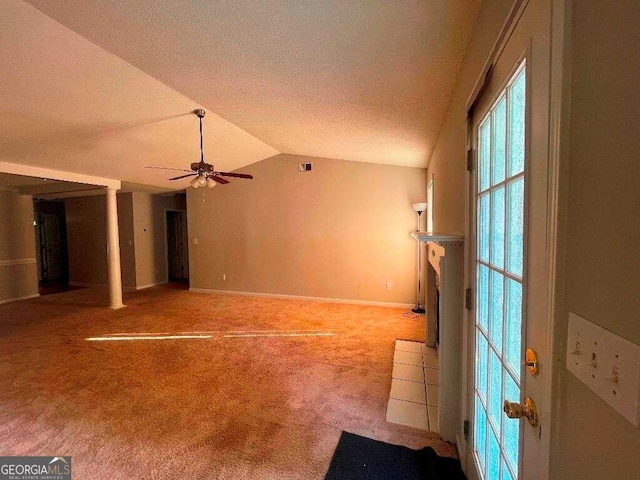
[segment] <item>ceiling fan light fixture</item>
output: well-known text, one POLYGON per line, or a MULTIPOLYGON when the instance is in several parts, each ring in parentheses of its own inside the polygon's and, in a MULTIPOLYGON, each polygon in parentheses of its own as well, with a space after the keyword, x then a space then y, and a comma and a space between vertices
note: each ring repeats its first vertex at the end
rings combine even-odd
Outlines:
POLYGON ((199 177, 195 177, 190 183, 190 185, 194 188, 198 188, 199 186, 199 177))
POLYGON ((200 186, 205 186, 207 181, 207 179, 205 175, 204 174, 200 174, 197 178, 197 184, 200 186))
POLYGON ((210 177, 208 179, 207 177, 206 183, 209 188, 214 188, 216 186, 216 182, 210 177))

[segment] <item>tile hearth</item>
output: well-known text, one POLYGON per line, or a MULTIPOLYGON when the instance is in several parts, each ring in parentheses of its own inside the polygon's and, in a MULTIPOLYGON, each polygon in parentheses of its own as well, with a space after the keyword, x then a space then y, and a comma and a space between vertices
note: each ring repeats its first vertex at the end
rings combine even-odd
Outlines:
POLYGON ((430 431, 438 431, 438 358, 436 349, 428 347, 423 343, 400 340, 396 340, 390 397, 386 417, 387 422, 395 423, 430 431))

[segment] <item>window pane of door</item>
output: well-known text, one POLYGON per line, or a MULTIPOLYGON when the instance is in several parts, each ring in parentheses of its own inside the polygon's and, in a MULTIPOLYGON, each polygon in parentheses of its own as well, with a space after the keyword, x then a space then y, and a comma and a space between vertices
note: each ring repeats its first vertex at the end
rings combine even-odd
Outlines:
POLYGON ((502 274, 495 270, 490 270, 490 275, 491 281, 490 286, 491 296, 489 306, 490 327, 489 328, 490 334, 489 339, 498 352, 502 351, 503 316, 504 300, 504 278, 502 274))
POLYGON ((488 391, 487 384, 487 369, 488 343, 483 333, 477 330, 476 351, 476 358, 483 360, 477 362, 477 367, 476 371, 477 379, 477 392, 486 404, 488 391))
MULTIPOLYGON (((519 422, 505 417, 503 419, 504 424, 503 435, 503 446, 504 454, 510 465, 513 470, 517 471, 518 462, 519 440, 519 422)), ((504 379, 504 392, 505 398, 510 399, 519 398, 520 394, 520 390, 514 379, 509 374, 505 372, 504 379)))
POLYGON ((488 332, 488 328, 489 322, 488 318, 489 314, 489 269, 486 265, 478 264, 478 282, 477 289, 478 293, 477 295, 478 299, 477 312, 477 324, 484 332, 488 332))
POLYGON ((520 177, 509 183, 507 187, 508 191, 508 195, 507 238, 508 251, 507 268, 508 271, 519 277, 523 277, 523 246, 524 224, 524 178, 520 177))
POLYGON ((490 187, 490 158, 491 144, 490 140, 491 130, 491 123, 489 118, 481 125, 480 129, 481 147, 479 150, 479 191, 481 192, 490 187))
POLYGON ((525 100, 525 72, 523 68, 515 78, 508 89, 509 101, 509 159, 508 176, 513 176, 524 171, 525 147, 525 109, 526 105, 525 100))
POLYGON ((518 282, 508 278, 506 291, 507 295, 507 309, 505 335, 505 362, 510 366, 513 373, 514 373, 519 381, 520 368, 521 350, 520 346, 522 333, 521 329, 522 325, 522 285, 518 282))
POLYGON ((483 470, 486 465, 486 421, 486 411, 478 395, 475 395, 475 424, 474 437, 475 441, 474 448, 477 460, 483 470))
POLYGON ((505 229, 505 192, 503 186, 491 192, 491 212, 490 227, 491 231, 490 236, 491 240, 490 245, 490 255, 491 263, 497 267, 504 268, 504 251, 505 229))
POLYGON ((479 201, 478 224, 478 257, 482 260, 488 263, 489 261, 489 228, 490 210, 489 212, 490 204, 490 194, 485 194, 480 197, 479 201))
POLYGON ((496 436, 491 428, 489 428, 489 442, 487 456, 487 479, 498 479, 500 470, 500 450, 498 442, 496 436))
POLYGON ((491 184, 495 185, 505 180, 506 143, 506 98, 502 97, 492 114, 493 118, 492 147, 492 180, 491 184))

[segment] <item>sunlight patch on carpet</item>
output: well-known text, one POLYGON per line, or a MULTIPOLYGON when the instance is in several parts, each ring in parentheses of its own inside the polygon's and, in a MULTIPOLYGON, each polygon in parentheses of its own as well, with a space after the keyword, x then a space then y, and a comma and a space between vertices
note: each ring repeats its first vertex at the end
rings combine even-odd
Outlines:
POLYGON ((223 336, 226 338, 260 337, 303 337, 310 336, 308 337, 321 336, 335 336, 336 332, 326 331, 280 331, 269 330, 265 331, 246 331, 228 332, 223 336))
POLYGON ((244 338, 267 337, 328 337, 337 335, 332 331, 306 330, 258 330, 256 331, 202 331, 180 332, 139 332, 119 333, 103 334, 100 336, 86 338, 85 340, 97 342, 112 341, 156 340, 193 339, 211 339, 220 334, 224 338, 244 338))
POLYGON ((162 340, 185 339, 209 339, 213 337, 212 335, 157 335, 155 336, 117 336, 95 337, 90 337, 85 339, 88 341, 123 341, 146 340, 162 340))
POLYGON ((224 333, 220 331, 180 331, 178 332, 133 332, 111 333, 101 335, 105 337, 122 336, 128 337, 139 336, 163 336, 172 335, 176 336, 191 335, 208 335, 212 336, 216 334, 224 333))

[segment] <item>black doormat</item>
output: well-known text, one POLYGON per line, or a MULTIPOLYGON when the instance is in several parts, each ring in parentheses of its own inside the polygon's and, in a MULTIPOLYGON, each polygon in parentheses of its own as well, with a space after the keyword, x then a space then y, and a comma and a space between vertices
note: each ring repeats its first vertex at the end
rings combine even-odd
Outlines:
POLYGON ((459 461, 454 459, 438 456, 432 448, 426 447, 420 450, 413 450, 407 447, 390 444, 370 439, 343 431, 325 478, 327 480, 465 480, 459 461))

